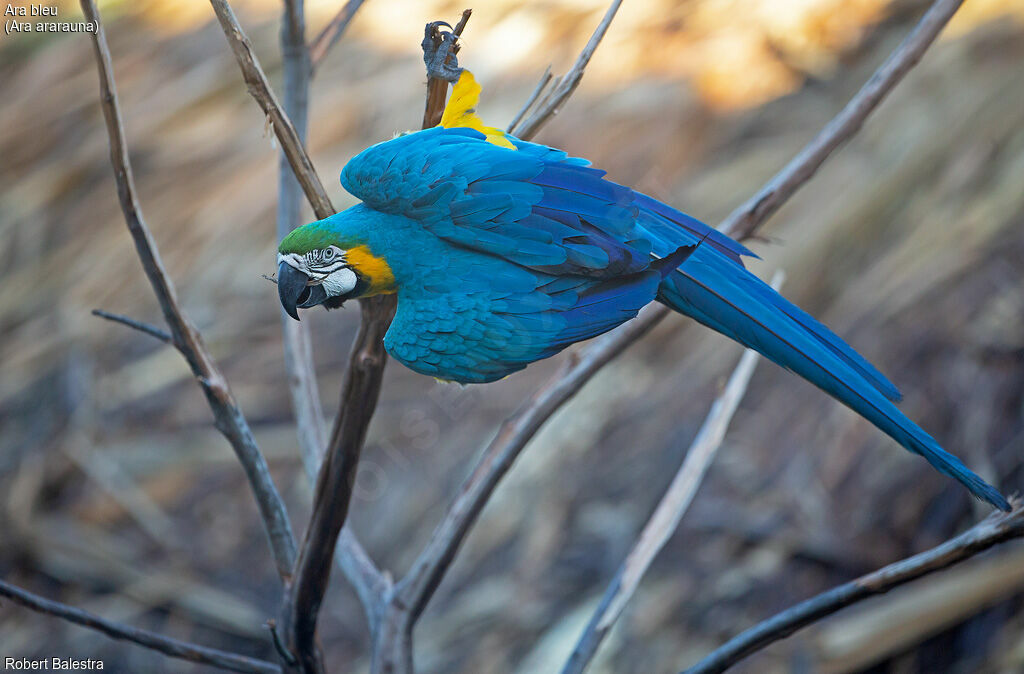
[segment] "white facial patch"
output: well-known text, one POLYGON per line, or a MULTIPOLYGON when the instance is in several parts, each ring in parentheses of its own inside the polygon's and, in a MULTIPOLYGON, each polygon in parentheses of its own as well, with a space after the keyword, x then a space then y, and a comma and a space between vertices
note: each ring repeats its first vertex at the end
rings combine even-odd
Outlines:
POLYGON ((292 253, 285 254, 279 253, 277 255, 277 262, 278 266, 282 263, 286 263, 300 271, 304 271, 305 267, 305 264, 302 256, 292 253))
POLYGON ((357 283, 357 277, 354 271, 349 268, 342 268, 326 276, 322 282, 323 287, 327 294, 332 297, 346 294, 354 289, 357 283))

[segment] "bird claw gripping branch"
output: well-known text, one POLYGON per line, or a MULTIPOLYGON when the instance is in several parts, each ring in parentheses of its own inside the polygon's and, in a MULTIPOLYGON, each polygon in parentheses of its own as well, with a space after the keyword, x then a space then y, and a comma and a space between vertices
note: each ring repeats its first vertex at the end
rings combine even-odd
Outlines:
POLYGON ((421 44, 428 77, 440 79, 453 83, 457 82, 462 71, 457 62, 457 54, 459 50, 459 37, 454 33, 451 25, 443 21, 436 21, 426 24, 424 38, 421 44), (445 26, 450 30, 441 30, 445 26))

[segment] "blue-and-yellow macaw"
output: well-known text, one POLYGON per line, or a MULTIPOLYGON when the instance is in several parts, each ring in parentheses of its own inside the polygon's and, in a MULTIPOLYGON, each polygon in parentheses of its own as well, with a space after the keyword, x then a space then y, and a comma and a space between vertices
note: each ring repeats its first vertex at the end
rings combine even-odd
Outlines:
POLYGON ((874 367, 828 329, 745 269, 741 256, 753 255, 746 247, 689 216, 638 192, 604 179, 604 172, 559 150, 521 140, 483 124, 474 111, 480 88, 468 71, 463 71, 438 127, 406 134, 370 147, 351 160, 341 172, 341 184, 363 203, 322 220, 299 227, 284 238, 279 247, 278 290, 285 312, 297 319, 297 308, 339 306, 345 299, 397 292, 397 313, 383 341, 389 354, 414 371, 461 383, 491 382, 632 319, 648 303, 656 300, 731 338, 805 378, 866 418, 909 450, 926 458, 935 468, 965 485, 974 495, 1005 511, 1010 507, 1002 495, 965 466, 895 407, 901 393, 874 367))

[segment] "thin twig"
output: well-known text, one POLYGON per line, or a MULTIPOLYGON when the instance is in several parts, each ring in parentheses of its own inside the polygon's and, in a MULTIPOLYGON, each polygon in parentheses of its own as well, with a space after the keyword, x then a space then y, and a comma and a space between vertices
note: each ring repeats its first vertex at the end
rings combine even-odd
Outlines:
POLYGON ((102 633, 113 639, 129 641, 151 650, 156 651, 168 656, 232 671, 260 674, 280 674, 280 668, 274 663, 173 639, 159 634, 106 619, 81 609, 44 598, 0 580, 0 594, 31 610, 57 617, 70 622, 102 633))
MULTIPOLYGON (((688 509, 710 465, 722 443, 730 422, 745 393, 758 361, 757 351, 746 349, 724 389, 713 404, 705 420, 686 453, 684 461, 638 537, 636 542, 606 590, 600 603, 578 641, 561 674, 582 674, 635 591, 650 565, 677 528, 683 516, 688 509)), ((779 270, 772 279, 772 286, 778 291, 785 275, 779 270)))
POLYGON ((555 83, 549 91, 543 102, 529 119, 511 133, 524 140, 530 140, 551 117, 557 114, 564 103, 573 93, 580 83, 586 67, 607 31, 623 0, 613 0, 600 23, 570 70, 555 83))
POLYGON ((684 674, 711 674, 724 671, 741 660, 800 629, 863 599, 882 593, 928 574, 948 567, 970 558, 1000 543, 1024 536, 1024 510, 1018 500, 1014 504, 1014 510, 1008 513, 995 513, 965 532, 931 549, 889 565, 825 592, 781 612, 733 638, 687 670, 684 674))
MULTIPOLYGON (((663 304, 646 309, 623 327, 599 339, 580 356, 574 368, 571 363, 561 369, 527 402, 526 406, 506 421, 496 437, 484 451, 473 471, 466 479, 444 517, 435 529, 430 540, 396 590, 416 616, 422 611, 444 576, 465 536, 473 525, 497 484, 533 435, 554 412, 580 389, 602 367, 671 313, 663 304), (593 355, 602 355, 596 363, 593 355)), ((891 56, 842 111, 856 110, 860 118, 843 124, 828 124, 808 147, 823 145, 837 147, 857 132, 862 122, 882 99, 871 83, 883 80, 889 82, 887 91, 895 84, 879 73, 895 71, 903 73, 920 58, 921 50, 907 48, 909 37, 895 51, 908 61, 906 65, 894 64, 891 56)), ((739 240, 749 239, 774 211, 756 208, 755 200, 750 200, 738 217, 734 214, 720 224, 718 230, 739 240)), ((802 170, 795 159, 767 184, 780 184, 786 174, 800 175, 803 182, 809 180, 814 171, 802 170)), ((817 154, 804 150, 796 158, 811 164, 819 163, 817 154)), ((780 193, 780 205, 794 193, 799 183, 780 193)), ((930 25, 933 8, 925 16, 920 23, 930 25)), ((951 0, 939 0, 936 5, 949 5, 951 0)), ((537 122, 543 125, 551 116, 545 116, 537 122)), ((925 39, 916 28, 912 34, 925 39)))
POLYGON ((138 202, 116 90, 110 55, 100 17, 93 0, 81 0, 83 15, 98 27, 92 38, 100 80, 101 102, 109 137, 111 158, 122 209, 141 262, 163 312, 174 345, 183 355, 202 388, 215 419, 215 425, 230 443, 243 466, 258 504, 277 568, 282 579, 289 578, 295 557, 295 544, 285 506, 272 480, 266 461, 256 444, 251 431, 226 381, 207 350, 198 332, 181 309, 171 280, 167 274, 138 202))
POLYGON ((962 4, 964 0, 936 0, 914 28, 849 102, 797 155, 756 194, 732 212, 722 224, 722 229, 735 237, 746 237, 785 203, 799 187, 808 181, 834 150, 858 131, 870 114, 918 61, 962 4))
POLYGON ((95 316, 117 323, 119 323, 149 335, 164 343, 171 344, 172 340, 170 333, 156 326, 125 316, 109 312, 99 309, 93 309, 91 313, 95 316))
POLYGON ((509 124, 507 128, 508 133, 512 133, 514 128, 531 108, 543 92, 552 79, 551 66, 549 65, 545 70, 535 88, 522 107, 509 124))
POLYGON ((348 0, 345 4, 313 41, 309 48, 310 56, 310 70, 314 73, 331 50, 342 36, 364 0, 348 0))

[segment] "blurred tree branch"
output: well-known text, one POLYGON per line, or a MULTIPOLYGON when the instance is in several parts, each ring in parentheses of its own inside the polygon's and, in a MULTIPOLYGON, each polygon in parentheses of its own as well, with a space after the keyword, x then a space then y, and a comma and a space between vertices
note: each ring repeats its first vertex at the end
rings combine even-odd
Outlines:
MULTIPOLYGON (((313 366, 311 340, 307 324, 292 320, 282 309, 280 313, 287 378, 303 462, 316 470, 322 460, 327 438, 322 406, 313 366)), ((305 143, 307 134, 310 79, 310 55, 305 43, 304 0, 286 0, 284 4, 280 37, 283 69, 284 113, 295 129, 298 142, 305 143)), ((283 149, 279 153, 278 170, 278 192, 276 240, 280 240, 301 223, 302 190, 283 149)))
POLYGON ((108 620, 84 610, 44 598, 0 580, 0 595, 37 612, 54 616, 75 624, 100 632, 113 639, 128 641, 168 656, 231 671, 258 674, 280 674, 280 667, 273 663, 174 639, 152 632, 108 620))
POLYGON ((820 594, 783 611, 736 636, 692 667, 683 674, 712 674, 724 671, 741 660, 775 642, 848 606, 926 575, 966 560, 996 545, 1012 539, 1024 537, 1024 510, 1017 499, 1010 513, 996 512, 963 533, 929 550, 899 561, 820 594))
MULTIPOLYGON (((322 660, 315 643, 316 624, 322 598, 328 584, 334 549, 346 519, 362 445, 378 399, 386 357, 382 340, 394 312, 395 296, 381 296, 360 300, 362 320, 350 357, 342 389, 341 404, 316 484, 313 512, 298 554, 293 582, 288 586, 281 613, 281 635, 285 650, 285 663, 303 672, 323 671, 322 660)), ((213 8, 239 64, 250 92, 273 123, 279 142, 317 217, 323 219, 335 212, 298 134, 274 95, 252 47, 226 0, 210 0, 213 8)), ((298 12, 289 8, 286 21, 295 21, 298 12)), ((360 568, 366 573, 368 560, 364 552, 360 568)), ((364 587, 361 597, 370 591, 364 587)), ((344 539, 354 543, 354 536, 344 539)), ((284 29, 295 33, 292 26, 284 29)))
POLYGON ((526 114, 536 102, 552 79, 551 66, 549 65, 545 70, 533 91, 507 127, 507 132, 512 133, 515 128, 526 114))

